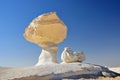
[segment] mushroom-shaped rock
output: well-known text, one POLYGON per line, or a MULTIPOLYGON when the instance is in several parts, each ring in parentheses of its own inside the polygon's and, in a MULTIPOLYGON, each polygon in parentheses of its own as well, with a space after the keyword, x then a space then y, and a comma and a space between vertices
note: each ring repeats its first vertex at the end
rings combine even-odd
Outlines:
POLYGON ((74 52, 70 49, 72 48, 65 47, 63 51, 61 57, 61 61, 62 59, 63 63, 67 63, 78 62, 83 62, 85 60, 85 56, 83 52, 74 52))
POLYGON ((46 64, 51 63, 57 63, 57 61, 56 54, 58 49, 57 44, 63 41, 66 37, 67 32, 67 28, 66 26, 60 19, 56 14, 56 12, 49 12, 51 13, 44 14, 40 16, 39 16, 33 20, 30 24, 26 29, 24 35, 25 38, 29 41, 38 45, 42 47, 42 51, 40 57, 39 55, 39 60, 37 64, 36 65, 46 64))

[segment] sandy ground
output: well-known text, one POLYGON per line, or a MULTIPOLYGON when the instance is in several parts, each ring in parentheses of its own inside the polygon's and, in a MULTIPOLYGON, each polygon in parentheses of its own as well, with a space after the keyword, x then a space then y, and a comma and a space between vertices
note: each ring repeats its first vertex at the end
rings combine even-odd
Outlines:
MULTIPOLYGON (((100 77, 96 79, 91 79, 93 78, 89 79, 83 79, 85 78, 77 79, 61 79, 64 80, 120 80, 120 77, 113 78, 105 77, 100 77)), ((13 79, 16 80, 45 80, 41 78, 32 79, 34 78, 32 77, 28 78, 24 79, 25 78, 17 79, 13 79)), ((61 80, 59 79, 54 79, 57 80, 61 80)))
POLYGON ((115 77, 117 78, 100 78, 97 80, 120 80, 120 77, 115 77))
MULTIPOLYGON (((82 79, 84 78, 78 79, 61 79, 64 80, 120 80, 120 77, 112 78, 105 77, 107 78, 103 77, 98 77, 100 78, 94 79, 90 78, 92 79, 82 79)), ((32 77, 28 78, 24 79, 25 78, 17 79, 13 79, 16 80, 32 80, 34 79, 32 77)), ((45 80, 43 79, 39 78, 35 78, 34 80, 45 80)), ((55 80, 57 80, 56 78, 55 80)), ((59 78, 58 80, 60 80, 59 78)))
POLYGON ((81 80, 120 80, 120 77, 112 78, 105 77, 107 78, 103 77, 101 77, 97 79, 78 79, 81 80))

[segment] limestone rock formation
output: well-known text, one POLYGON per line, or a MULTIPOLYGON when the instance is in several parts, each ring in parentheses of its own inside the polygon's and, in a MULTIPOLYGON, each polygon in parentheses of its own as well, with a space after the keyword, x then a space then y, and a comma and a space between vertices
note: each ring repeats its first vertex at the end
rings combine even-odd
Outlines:
POLYGON ((63 53, 62 51, 61 60, 64 62, 62 63, 66 63, 79 62, 83 62, 85 60, 85 56, 83 52, 73 52, 70 48, 66 47, 65 46, 63 53))
POLYGON ((49 12, 51 13, 44 14, 40 16, 39 16, 33 20, 30 24, 26 29, 24 35, 25 38, 29 41, 38 45, 42 47, 42 51, 37 64, 38 65, 52 63, 57 63, 57 61, 56 54, 58 49, 57 44, 61 42, 66 38, 67 32, 67 28, 66 26, 60 19, 56 14, 56 12, 49 12))
POLYGON ((38 45, 42 47, 42 51, 39 57, 39 60, 36 66, 25 67, 7 68, 0 67, 0 80, 64 80, 62 79, 69 80, 75 80, 80 79, 85 80, 89 78, 93 78, 95 79, 99 77, 100 76, 109 77, 113 77, 120 76, 120 74, 114 72, 109 70, 108 68, 97 65, 83 63, 79 63, 85 60, 85 56, 83 52, 74 52, 69 48, 66 47, 63 52, 61 56, 61 60, 62 59, 64 63, 68 63, 66 64, 56 64, 57 62, 56 54, 58 49, 57 44, 58 44, 63 41, 66 37, 67 31, 67 29, 65 25, 58 17, 55 12, 50 13, 44 14, 34 19, 26 29, 24 35, 25 38, 29 41, 38 45))

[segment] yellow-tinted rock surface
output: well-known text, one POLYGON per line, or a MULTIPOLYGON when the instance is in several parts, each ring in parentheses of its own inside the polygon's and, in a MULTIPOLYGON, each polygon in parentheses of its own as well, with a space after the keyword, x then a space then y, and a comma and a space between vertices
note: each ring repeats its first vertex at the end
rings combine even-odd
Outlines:
POLYGON ((41 46, 42 47, 50 46, 55 45, 61 42, 66 38, 67 30, 66 26, 59 18, 56 14, 56 12, 49 12, 51 13, 44 14, 34 19, 26 29, 24 35, 25 38, 29 41, 37 44, 41 46))
POLYGON ((45 64, 54 64, 58 63, 57 60, 57 51, 58 49, 57 44, 61 42, 65 39, 67 34, 67 30, 66 26, 59 18, 56 14, 55 12, 49 12, 51 13, 44 14, 34 19, 30 24, 25 30, 24 37, 29 41, 38 45, 42 47, 42 51, 39 57, 38 63, 35 65, 37 66, 45 64))

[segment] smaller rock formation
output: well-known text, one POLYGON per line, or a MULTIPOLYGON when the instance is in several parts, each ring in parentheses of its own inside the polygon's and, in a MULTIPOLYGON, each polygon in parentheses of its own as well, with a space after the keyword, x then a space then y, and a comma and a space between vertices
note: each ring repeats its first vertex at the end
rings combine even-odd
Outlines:
POLYGON ((85 56, 83 52, 74 52, 70 49, 72 48, 65 47, 63 53, 62 51, 61 60, 64 62, 62 63, 66 63, 79 62, 83 62, 85 60, 85 56))

